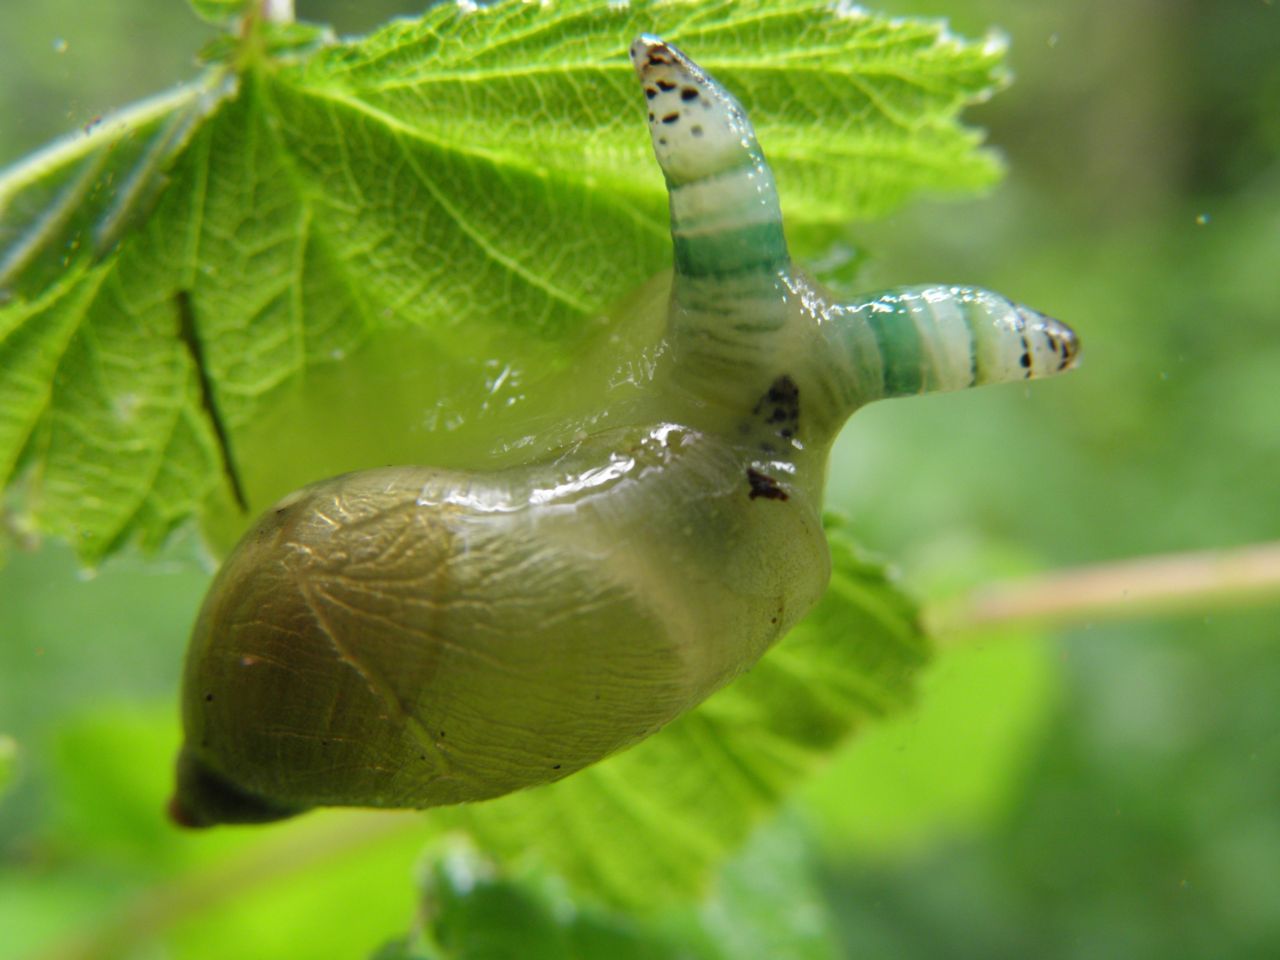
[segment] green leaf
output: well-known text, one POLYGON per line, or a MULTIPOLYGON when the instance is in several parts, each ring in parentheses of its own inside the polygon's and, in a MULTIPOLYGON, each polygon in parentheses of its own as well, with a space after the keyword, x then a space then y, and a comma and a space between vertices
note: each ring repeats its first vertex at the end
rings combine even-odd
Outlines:
MULTIPOLYGON (((0 479, 20 485, 20 506, 33 528, 71 540, 90 562, 133 537, 153 544, 188 517, 207 512, 222 538, 234 537, 248 520, 231 506, 227 471, 237 467, 253 509, 318 476, 395 461, 477 465, 503 442, 526 453, 547 440, 546 407, 585 419, 608 398, 580 387, 572 364, 612 328, 594 319, 670 260, 664 197, 625 48, 636 32, 659 29, 717 74, 747 105, 778 174, 786 216, 797 237, 827 235, 813 229, 885 213, 924 190, 970 190, 993 181, 998 165, 955 116, 1002 80, 998 45, 959 42, 936 23, 883 18, 825 0, 746 0, 511 3, 435 5, 418 20, 395 22, 368 38, 280 61, 255 40, 196 84, 139 105, 0 173, 0 304, 0 479), (180 337, 179 292, 186 292, 216 407, 229 435, 229 459, 218 445, 189 344, 180 337)), ((231 5, 205 2, 210 16, 231 5)))
POLYGON ((679 955, 675 948, 638 929, 636 924, 598 910, 579 910, 528 878, 521 880, 497 875, 487 861, 462 847, 447 852, 433 863, 422 889, 423 915, 430 921, 419 946, 407 942, 401 953, 389 956, 436 958, 440 960, 501 960, 516 956, 530 960, 571 960, 575 958, 608 957, 618 960, 674 960, 679 955))
POLYGON ((229 23, 244 13, 259 0, 187 0, 196 15, 207 22, 220 25, 229 23))
POLYGON ((794 816, 785 815, 756 831, 747 844, 719 873, 715 896, 699 908, 700 925, 708 932, 723 960, 831 960, 844 955, 837 945, 834 920, 820 885, 819 857, 812 839, 794 816))
POLYGON ((838 954, 832 918, 822 905, 813 845, 792 817, 785 817, 756 832, 747 845, 719 869, 715 894, 706 901, 640 915, 620 913, 571 895, 551 878, 532 873, 506 874, 468 845, 456 842, 435 846, 421 884, 421 925, 417 932, 388 943, 375 953, 372 960, 481 960, 516 957, 544 960, 773 960, 833 960, 838 954))
POLYGON ((487 852, 510 860, 529 856, 566 877, 583 893, 623 907, 643 908, 700 895, 716 868, 821 760, 866 719, 888 715, 910 701, 913 676, 927 658, 927 644, 918 628, 914 606, 887 581, 881 569, 860 559, 839 529, 830 531, 834 569, 830 589, 815 610, 750 672, 642 744, 558 783, 475 806, 440 810, 434 815, 466 828, 487 852))

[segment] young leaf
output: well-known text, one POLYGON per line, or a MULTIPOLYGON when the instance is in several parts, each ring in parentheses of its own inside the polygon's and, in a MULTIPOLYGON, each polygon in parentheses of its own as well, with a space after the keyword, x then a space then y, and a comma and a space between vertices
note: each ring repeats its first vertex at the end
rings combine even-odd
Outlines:
MULTIPOLYGON (((498 442, 536 447, 545 437, 537 414, 549 399, 587 418, 608 399, 575 388, 570 369, 584 342, 609 326, 587 321, 670 261, 664 198, 625 49, 636 32, 653 29, 686 46, 747 104, 778 175, 788 222, 796 228, 882 214, 922 190, 968 190, 993 180, 997 164, 955 120, 961 107, 988 94, 1000 80, 1000 49, 958 41, 937 24, 883 18, 824 0, 636 0, 628 4, 581 0, 539 5, 434 4, 419 20, 395 22, 369 38, 278 61, 268 35, 246 31, 242 49, 200 82, 127 111, 0 174, 0 304, 0 479, 23 482, 21 504, 34 528, 70 539, 90 562, 131 537, 153 542, 208 505, 227 508, 237 474, 252 511, 303 482, 356 467, 393 461, 476 462, 498 442)), ((247 513, 229 511, 223 529, 231 537, 247 522, 247 513)))
POLYGON ((243 14, 257 0, 188 0, 194 12, 201 18, 211 23, 224 24, 243 14))
POLYGON ((767 960, 831 960, 839 954, 832 918, 822 905, 813 845, 792 818, 784 817, 762 829, 717 872, 715 894, 706 900, 640 916, 609 909, 570 895, 551 879, 534 873, 517 875, 496 871, 492 862, 459 843, 434 844, 426 856, 431 867, 423 871, 419 930, 385 945, 370 960, 473 960, 514 957, 554 960, 767 960))
POLYGON ((866 720, 898 710, 909 700, 914 676, 929 654, 912 604, 887 581, 881 569, 859 558, 843 532, 830 530, 834 571, 830 588, 814 611, 747 674, 643 743, 558 783, 470 807, 443 808, 432 815, 465 826, 487 853, 509 859, 530 856, 565 876, 584 895, 629 908, 645 908, 698 895, 724 859, 836 745, 866 720))

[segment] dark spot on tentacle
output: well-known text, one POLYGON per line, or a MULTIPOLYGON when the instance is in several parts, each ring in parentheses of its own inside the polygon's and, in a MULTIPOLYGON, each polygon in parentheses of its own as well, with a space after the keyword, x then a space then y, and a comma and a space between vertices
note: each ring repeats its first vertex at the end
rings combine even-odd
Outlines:
POLYGON ((781 487, 775 479, 752 468, 747 469, 747 478, 749 482, 749 499, 754 500, 758 498, 763 498, 773 500, 785 501, 789 499, 789 495, 781 487))
POLYGON ((686 87, 681 90, 681 99, 684 101, 688 101, 696 99, 699 95, 699 91, 695 88, 691 87, 686 87))
POLYGON ((662 117, 662 122, 665 124, 673 124, 679 120, 680 116, 679 112, 673 112, 662 117))
POLYGON ((664 92, 669 92, 676 89, 677 84, 664 80, 660 79, 656 81, 658 88, 664 92))

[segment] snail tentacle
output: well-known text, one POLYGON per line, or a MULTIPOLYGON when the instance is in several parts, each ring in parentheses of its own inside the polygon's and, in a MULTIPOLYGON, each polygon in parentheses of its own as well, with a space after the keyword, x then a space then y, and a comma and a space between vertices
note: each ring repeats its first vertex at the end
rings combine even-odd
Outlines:
POLYGON ((724 87, 676 47, 646 33, 633 42, 629 53, 645 95, 653 149, 668 188, 674 272, 666 339, 678 356, 677 386, 734 414, 750 406, 772 381, 787 371, 775 369, 795 347, 788 331, 797 318, 787 281, 792 271, 774 177, 744 109, 724 87))
POLYGON ((870 294, 856 301, 825 306, 819 319, 827 333, 825 345, 833 362, 842 368, 843 400, 848 411, 873 400, 963 389, 973 386, 1043 378, 1074 368, 1080 352, 1076 334, 1062 322, 990 291, 966 286, 923 285, 898 288, 870 294))
POLYGON ((648 102, 649 126, 656 157, 668 185, 676 277, 696 289, 699 281, 711 280, 718 286, 745 287, 773 277, 791 267, 774 179, 746 113, 735 98, 680 50, 651 35, 642 35, 629 50, 648 102))

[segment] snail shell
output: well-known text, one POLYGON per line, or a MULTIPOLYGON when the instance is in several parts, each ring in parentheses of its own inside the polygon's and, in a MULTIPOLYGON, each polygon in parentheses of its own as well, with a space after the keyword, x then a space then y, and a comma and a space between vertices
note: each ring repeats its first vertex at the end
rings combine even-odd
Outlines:
POLYGON ((610 428, 542 461, 486 474, 408 465, 330 478, 291 494, 262 516, 226 560, 199 614, 186 660, 183 707, 184 738, 171 814, 186 826, 273 820, 319 805, 423 807, 484 799, 563 777, 653 733, 751 665, 821 597, 830 570, 819 514, 827 448, 849 412, 874 398, 1052 374, 1073 364, 1077 343, 1067 327, 993 293, 961 287, 912 287, 841 304, 790 267, 771 173, 738 102, 679 51, 646 35, 630 51, 649 104, 653 145, 670 190, 675 263, 662 357, 632 424, 610 428))

